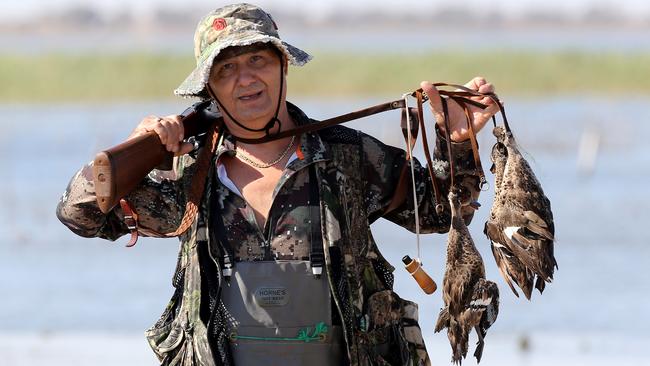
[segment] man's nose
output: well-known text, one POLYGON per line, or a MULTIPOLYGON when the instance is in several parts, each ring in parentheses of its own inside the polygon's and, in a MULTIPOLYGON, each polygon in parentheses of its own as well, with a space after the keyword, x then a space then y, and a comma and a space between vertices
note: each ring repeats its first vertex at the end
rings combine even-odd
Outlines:
POLYGON ((239 71, 238 83, 242 86, 248 86, 252 84, 256 81, 256 78, 254 72, 251 68, 246 66, 243 66, 239 68, 240 73, 239 71))

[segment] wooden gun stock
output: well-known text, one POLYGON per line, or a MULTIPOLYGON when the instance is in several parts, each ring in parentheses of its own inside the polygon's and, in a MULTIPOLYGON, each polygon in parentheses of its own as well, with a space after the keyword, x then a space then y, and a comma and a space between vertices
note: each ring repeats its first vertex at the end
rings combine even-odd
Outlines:
MULTIPOLYGON (((93 164, 93 176, 98 206, 103 213, 107 213, 140 183, 144 177, 157 167, 165 169, 172 169, 173 154, 167 151, 156 133, 152 131, 145 134, 129 140, 97 154, 93 164)), ((185 110, 181 115, 184 126, 185 138, 198 135, 205 132, 220 116, 216 110, 212 109, 210 101, 203 101, 195 104, 185 110)))

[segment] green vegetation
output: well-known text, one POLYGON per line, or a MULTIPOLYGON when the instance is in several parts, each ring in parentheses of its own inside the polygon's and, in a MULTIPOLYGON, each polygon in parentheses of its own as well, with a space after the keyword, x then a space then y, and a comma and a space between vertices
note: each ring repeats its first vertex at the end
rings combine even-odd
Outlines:
POLYGON ((293 88, 304 90, 314 89, 314 93, 366 94, 397 94, 416 88, 421 80, 463 83, 477 75, 483 76, 496 85, 500 94, 526 94, 530 95, 575 94, 579 93, 596 94, 650 93, 650 54, 603 54, 570 52, 556 53, 484 52, 475 53, 442 52, 420 55, 325 55, 313 60, 313 64, 303 70, 294 70, 290 81, 293 88))
POLYGON ((167 55, 130 54, 118 55, 86 55, 52 54, 50 55, 28 55, 24 56, 6 55, 0 56, 0 100, 5 102, 14 101, 86 101, 107 99, 114 100, 152 99, 172 97, 170 90, 186 76, 187 71, 193 68, 192 58, 167 55))
MULTIPOLYGON (((421 79, 462 83, 477 75, 484 76, 496 85, 500 94, 537 95, 572 94, 650 94, 650 54, 633 54, 562 52, 557 53, 498 51, 474 53, 446 51, 423 54, 395 54, 315 53, 316 57, 307 67, 289 69, 290 95, 321 96, 395 96, 418 87, 421 79)), ((41 55, 0 55, 0 102, 134 100, 173 98, 172 91, 193 68, 193 59, 188 56, 132 53, 128 54, 90 55, 53 54, 41 55)))

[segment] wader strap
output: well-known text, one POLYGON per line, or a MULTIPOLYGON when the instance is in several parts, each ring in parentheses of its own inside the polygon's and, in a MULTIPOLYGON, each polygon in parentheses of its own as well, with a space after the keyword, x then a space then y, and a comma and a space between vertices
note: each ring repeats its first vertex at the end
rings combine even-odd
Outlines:
MULTIPOLYGON (((220 260, 222 265, 222 275, 228 279, 232 274, 232 269, 235 263, 233 250, 228 240, 225 235, 226 230, 222 215, 219 206, 219 199, 212 199, 210 214, 212 222, 215 226, 215 230, 210 231, 215 243, 221 247, 221 256, 220 260)), ((216 194, 216 185, 215 183, 212 194, 216 194)))
MULTIPOLYGON (((317 220, 313 212, 313 206, 318 204, 320 200, 319 195, 318 181, 314 165, 308 166, 309 172, 310 195, 309 198, 309 219, 313 223, 310 227, 310 263, 314 276, 319 277, 322 273, 325 261, 322 240, 320 221, 320 216, 317 220)), ((213 200, 214 203, 211 210, 212 221, 216 229, 212 231, 216 237, 216 242, 220 245, 222 254, 222 273, 224 277, 231 277, 235 263, 235 257, 231 246, 225 235, 226 230, 220 210, 219 211, 217 200, 213 200)))
MULTIPOLYGON (((317 278, 321 276, 325 261, 322 240, 320 215, 318 215, 318 220, 316 220, 316 216, 312 213, 314 205, 319 205, 320 200, 319 193, 319 184, 314 165, 312 164, 309 168, 310 197, 308 202, 311 225, 310 226, 310 262, 312 273, 317 278), (317 223, 319 225, 313 225, 317 223)), ((320 208, 316 211, 320 213, 320 208)))

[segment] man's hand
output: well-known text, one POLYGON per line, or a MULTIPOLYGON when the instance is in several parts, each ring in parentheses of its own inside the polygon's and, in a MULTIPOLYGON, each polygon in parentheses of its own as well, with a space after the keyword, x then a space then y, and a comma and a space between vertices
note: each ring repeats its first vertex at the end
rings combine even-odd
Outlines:
POLYGON ((172 115, 164 117, 150 116, 144 118, 129 136, 128 140, 145 134, 150 131, 154 131, 158 136, 163 144, 169 152, 173 152, 177 156, 183 155, 188 153, 193 150, 193 145, 187 142, 183 142, 184 134, 184 127, 179 115, 172 115))
MULTIPOLYGON (((459 142, 469 139, 469 133, 466 116, 462 107, 456 102, 451 99, 447 99, 450 128, 450 136, 452 141, 459 142)), ((489 106, 485 109, 481 109, 470 104, 467 104, 473 120, 473 126, 475 133, 479 132, 489 120, 499 109, 495 102, 490 97, 472 97, 473 100, 489 106)), ((429 97, 432 110, 439 128, 444 132, 445 130, 443 109, 439 94, 435 87, 429 81, 423 81, 420 86, 429 97)), ((483 93, 494 93, 494 87, 482 77, 476 77, 464 85, 468 88, 483 93)))

